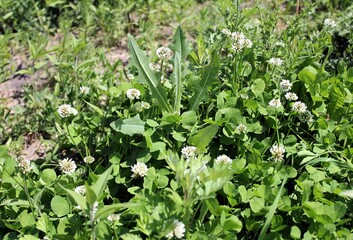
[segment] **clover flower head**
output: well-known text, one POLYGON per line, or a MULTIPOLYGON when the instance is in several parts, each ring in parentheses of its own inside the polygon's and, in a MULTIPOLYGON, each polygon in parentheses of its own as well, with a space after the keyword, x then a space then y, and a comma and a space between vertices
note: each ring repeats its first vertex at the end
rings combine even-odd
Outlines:
POLYGON ((132 74, 130 73, 128 74, 127 75, 127 76, 129 80, 132 80, 136 77, 132 74))
POLYGON ((95 158, 91 156, 86 156, 83 160, 84 162, 89 164, 94 162, 95 160, 95 158))
POLYGON ((131 100, 138 99, 140 98, 140 94, 141 94, 139 90, 134 88, 130 88, 132 89, 128 89, 126 93, 126 96, 131 100))
POLYGON ((328 19, 328 18, 324 20, 324 26, 328 27, 329 28, 335 28, 337 25, 335 21, 331 19, 328 19))
POLYGON ((150 104, 147 102, 142 101, 141 104, 141 108, 144 109, 149 109, 150 108, 150 104))
POLYGON ((271 147, 270 151, 272 155, 272 157, 276 162, 279 161, 283 160, 284 158, 285 149, 284 146, 276 144, 275 144, 271 147))
POLYGON ((232 164, 232 159, 227 156, 228 155, 223 154, 223 155, 218 156, 215 161, 217 164, 225 163, 226 164, 232 164))
POLYGON ((270 106, 276 108, 280 108, 278 107, 282 106, 280 99, 278 99, 274 98, 276 99, 272 99, 269 103, 270 106))
POLYGON ((59 162, 59 163, 61 171, 66 174, 71 174, 75 172, 77 167, 75 162, 72 159, 66 158, 59 162))
POLYGON ((146 164, 142 162, 138 162, 132 166, 131 169, 133 173, 132 175, 133 179, 135 177, 143 177, 147 175, 148 168, 146 164))
POLYGON ((98 102, 99 100, 99 105, 102 106, 106 106, 108 102, 108 96, 104 94, 100 96, 99 95, 98 102))
POLYGON ((295 93, 291 92, 287 92, 285 95, 285 98, 290 101, 295 101, 299 98, 298 97, 295 93))
POLYGON ((196 156, 196 151, 197 151, 196 147, 192 146, 185 146, 187 147, 183 147, 181 151, 182 155, 185 159, 189 159, 196 156))
POLYGON ((168 60, 172 58, 173 56, 173 52, 170 48, 166 47, 161 47, 156 50, 156 53, 159 59, 168 60))
POLYGON ((239 134, 244 133, 246 132, 247 128, 247 126, 243 124, 239 124, 236 129, 237 130, 239 134))
POLYGON ((68 117, 72 115, 76 116, 78 113, 78 112, 75 108, 68 104, 62 104, 64 105, 60 105, 57 111, 60 117, 64 118, 68 117))
POLYGON ((85 195, 86 191, 86 187, 83 185, 79 185, 81 186, 77 186, 74 191, 77 193, 82 194, 80 195, 85 195))
POLYGON ((299 113, 305 113, 307 109, 306 105, 300 101, 295 102, 292 106, 292 110, 299 113))
POLYGON ((280 41, 277 41, 277 43, 276 41, 274 45, 280 47, 285 47, 285 46, 284 42, 280 41))
POLYGON ((30 172, 32 168, 31 166, 31 162, 27 159, 19 158, 18 160, 17 158, 18 165, 23 172, 24 174, 25 172, 25 174, 30 172))
POLYGON ((292 87, 292 83, 288 80, 282 80, 280 83, 280 85, 283 91, 286 92, 290 91, 292 87))
POLYGON ((251 40, 246 37, 242 32, 234 32, 230 34, 230 38, 231 38, 233 42, 232 45, 232 50, 236 52, 240 52, 241 51, 245 48, 252 48, 253 44, 251 40))
POLYGON ((174 237, 174 236, 179 239, 183 238, 185 233, 185 224, 179 221, 175 220, 173 225, 174 229, 166 235, 166 238, 170 239, 174 237))
POLYGON ((161 70, 161 66, 157 63, 155 62, 151 63, 153 62, 149 63, 149 66, 152 71, 160 72, 161 70))
POLYGON ((221 32, 227 36, 230 36, 232 34, 230 30, 226 28, 222 29, 221 32))
POLYGON ((81 86, 80 88, 80 92, 84 95, 88 95, 90 91, 90 88, 86 86, 81 86))
POLYGON ((282 66, 284 61, 282 59, 278 58, 270 58, 268 61, 269 64, 271 65, 278 66, 282 66))
POLYGON ((299 114, 299 120, 302 122, 309 124, 313 122, 314 121, 313 116, 313 114, 309 111, 308 110, 303 113, 299 114))
POLYGON ((121 220, 120 219, 120 214, 110 214, 107 218, 107 220, 112 222, 117 221, 121 220))

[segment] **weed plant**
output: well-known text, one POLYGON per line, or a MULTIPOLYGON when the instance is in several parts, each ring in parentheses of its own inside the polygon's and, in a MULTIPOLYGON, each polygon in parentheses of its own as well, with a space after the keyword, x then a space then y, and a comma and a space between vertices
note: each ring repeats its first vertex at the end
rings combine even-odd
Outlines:
MULTIPOLYGON (((56 144, 54 150, 43 159, 32 162, 16 154, 14 140, 0 146, 0 238, 5 239, 263 239, 349 239, 353 236, 351 223, 352 207, 352 189, 350 178, 352 171, 352 138, 353 68, 341 61, 333 71, 328 60, 334 48, 333 33, 339 31, 333 18, 320 19, 318 25, 307 25, 313 16, 309 7, 302 9, 301 14, 278 18, 278 12, 267 11, 258 3, 252 8, 241 10, 238 1, 221 1, 217 4, 218 24, 210 27, 199 26, 200 32, 193 42, 188 41, 181 27, 177 27, 169 43, 152 44, 155 48, 144 50, 145 36, 128 35, 129 65, 125 66, 119 61, 112 63, 88 40, 85 31, 81 35, 67 34, 57 46, 49 50, 45 41, 39 43, 29 42, 31 65, 20 73, 33 76, 42 68, 52 68, 49 91, 32 88, 26 89, 27 107, 33 112, 34 132, 47 132, 56 144)), ((125 13, 143 3, 152 8, 154 0, 134 3, 123 2, 125 13)), ((95 26, 91 15, 85 18, 85 25, 95 26)), ((98 8, 115 4, 115 1, 99 2, 98 8)), ((172 12, 183 11, 179 4, 172 12)), ((205 20, 205 10, 200 17, 205 20)))

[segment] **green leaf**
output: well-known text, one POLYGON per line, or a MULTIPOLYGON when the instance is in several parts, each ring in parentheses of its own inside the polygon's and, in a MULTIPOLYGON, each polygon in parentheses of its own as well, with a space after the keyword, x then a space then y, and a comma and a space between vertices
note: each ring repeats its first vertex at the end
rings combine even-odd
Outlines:
POLYGON ((132 208, 140 206, 140 204, 138 203, 117 203, 111 205, 105 206, 97 211, 96 216, 95 214, 95 219, 103 218, 122 209, 127 208, 132 208))
POLYGON ((144 125, 145 127, 145 122, 144 122, 141 120, 139 115, 134 116, 136 117, 125 119, 119 119, 111 123, 110 125, 115 131, 120 132, 127 135, 132 136, 135 134, 139 134, 143 135, 145 132, 144 125))
POLYGON ((337 86, 332 86, 331 90, 329 94, 330 103, 328 106, 328 112, 333 119, 337 119, 339 116, 339 114, 335 114, 336 110, 343 107, 345 98, 345 93, 337 86))
POLYGON ((300 227, 294 226, 291 227, 290 236, 294 239, 301 239, 301 232, 299 228, 300 227))
POLYGON ((49 217, 46 213, 43 213, 39 218, 36 224, 37 229, 38 229, 45 233, 49 233, 50 231, 51 225, 49 217))
POLYGON ((110 176, 111 172, 113 168, 113 165, 109 167, 103 174, 99 175, 98 179, 91 187, 91 188, 95 193, 98 199, 100 199, 102 194, 105 189, 108 179, 110 176))
POLYGON ((250 201, 250 207, 253 212, 256 213, 260 212, 265 206, 265 200, 262 198, 257 197, 253 197, 250 201))
POLYGON ((70 209, 69 204, 66 199, 60 196, 57 195, 53 197, 51 201, 51 208, 55 214, 59 217, 61 217, 67 215, 70 211, 70 209))
POLYGON ((52 169, 46 168, 48 169, 44 169, 41 173, 40 176, 40 180, 44 182, 46 186, 47 185, 48 185, 57 179, 57 177, 56 172, 52 169))
POLYGON ((189 45, 187 42, 184 34, 180 26, 179 26, 176 31, 175 35, 174 36, 174 51, 179 53, 181 58, 181 61, 185 62, 187 58, 187 57, 191 51, 190 47, 189 49, 189 45))
POLYGON ((80 194, 76 192, 65 188, 60 184, 58 184, 61 188, 69 194, 79 207, 83 210, 87 210, 87 206, 85 198, 80 194))
POLYGON ((182 71, 180 55, 179 52, 176 52, 174 58, 174 65, 173 69, 172 85, 174 94, 174 98, 173 111, 179 113, 180 111, 181 99, 183 88, 182 90, 183 87, 181 71, 182 71))
POLYGON ((316 79, 317 71, 314 67, 310 66, 306 67, 298 73, 298 78, 302 81, 307 84, 312 85, 314 84, 316 79))
POLYGON ((192 145, 196 147, 200 152, 206 152, 206 147, 210 144, 212 140, 216 135, 218 131, 219 127, 218 125, 210 125, 198 131, 195 135, 191 136, 188 142, 192 145))
POLYGON ((97 200, 97 196, 96 194, 92 189, 86 182, 85 185, 86 190, 85 195, 87 202, 90 206, 94 206, 93 205, 97 200))
POLYGON ((217 53, 213 53, 211 57, 210 64, 203 67, 201 75, 201 77, 198 82, 197 82, 193 88, 194 94, 191 98, 190 101, 190 110, 194 111, 198 111, 197 110, 201 102, 209 100, 208 99, 208 88, 210 85, 218 80, 218 71, 220 67, 220 62, 219 57, 217 53))
POLYGON ((100 117, 101 115, 101 118, 104 114, 104 112, 98 107, 84 100, 93 110, 99 114, 100 117))
POLYGON ((253 83, 250 88, 251 88, 251 90, 254 94, 256 97, 261 96, 265 89, 265 82, 261 79, 256 79, 253 83))
POLYGON ((140 79, 141 79, 148 84, 152 92, 152 97, 156 98, 163 109, 169 112, 173 111, 171 106, 169 102, 165 91, 160 84, 160 82, 156 77, 154 73, 149 66, 149 60, 145 54, 138 46, 134 38, 130 35, 128 36, 129 42, 129 47, 130 59, 132 63, 138 70, 140 79))
POLYGON ((268 229, 271 223, 273 217, 277 208, 278 204, 282 194, 282 191, 286 182, 287 182, 287 178, 288 177, 284 178, 281 186, 273 203, 269 210, 269 211, 266 216, 266 220, 264 225, 262 228, 258 239, 261 240, 263 240, 265 237, 268 229))
POLYGON ((224 221, 223 226, 224 230, 228 230, 237 232, 238 234, 241 231, 242 227, 243 226, 241 221, 240 221, 238 217, 233 215, 234 216, 230 216, 229 218, 224 221))

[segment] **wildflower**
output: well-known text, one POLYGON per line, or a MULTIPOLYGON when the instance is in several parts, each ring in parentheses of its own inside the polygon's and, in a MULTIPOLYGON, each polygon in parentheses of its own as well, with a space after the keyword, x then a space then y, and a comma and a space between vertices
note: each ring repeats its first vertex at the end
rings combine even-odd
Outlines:
POLYGON ((306 112, 307 108, 304 102, 303 104, 301 101, 298 101, 294 103, 292 107, 292 110, 298 112, 298 113, 302 113, 306 112))
POLYGON ((85 95, 88 95, 90 91, 90 88, 86 86, 81 86, 80 88, 80 92, 85 95))
POLYGON ((298 97, 295 93, 289 92, 285 94, 285 98, 290 101, 295 101, 299 98, 298 97))
POLYGON ((20 158, 21 159, 17 159, 18 163, 18 165, 21 169, 23 172, 24 173, 29 173, 31 170, 31 162, 29 160, 20 158))
POLYGON ((62 172, 66 174, 70 174, 74 172, 75 172, 76 168, 77 168, 76 164, 72 159, 66 158, 65 159, 59 162, 60 168, 62 172))
POLYGON ((189 159, 195 156, 196 154, 196 149, 197 151, 196 147, 192 146, 187 146, 183 148, 182 148, 181 152, 183 156, 185 159, 189 159))
POLYGON ((161 66, 157 63, 150 63, 149 66, 152 71, 160 72, 161 68, 161 66))
POLYGON ((121 220, 120 219, 120 214, 110 214, 107 218, 107 220, 112 222, 117 221, 121 220))
POLYGON ((270 106, 275 108, 279 108, 282 104, 281 105, 280 99, 272 99, 269 103, 270 106))
POLYGON ((240 96, 242 99, 249 99, 249 96, 245 93, 241 93, 240 96))
POLYGON ((285 46, 284 42, 280 41, 277 41, 277 43, 276 41, 274 45, 280 47, 284 47, 285 46))
POLYGON ((126 95, 130 100, 137 99, 141 98, 140 97, 140 91, 138 89, 132 88, 128 90, 127 89, 126 95))
POLYGON ((68 117, 72 115, 74 115, 74 116, 78 114, 78 112, 75 108, 68 104, 64 104, 60 106, 59 107, 57 111, 60 116, 60 117, 64 118, 68 117))
POLYGON ((223 155, 218 156, 215 161, 217 164, 223 163, 227 164, 231 164, 232 163, 232 159, 228 157, 229 156, 223 154, 223 155))
POLYGON ((146 102, 143 102, 142 100, 141 104, 141 108, 144 109, 149 109, 150 108, 150 104, 146 102))
POLYGON ((268 61, 269 64, 271 65, 278 66, 282 66, 283 64, 283 60, 279 58, 270 58, 268 61))
POLYGON ((290 91, 292 87, 292 83, 288 80, 282 80, 280 83, 280 85, 284 92, 286 92, 290 91))
POLYGON ((129 73, 127 76, 129 80, 133 80, 135 78, 133 74, 129 73))
POLYGON ((329 28, 335 28, 337 24, 336 23, 334 20, 330 19, 325 19, 324 22, 324 26, 328 27, 329 28))
POLYGON ((228 36, 230 36, 232 34, 230 30, 226 28, 225 28, 221 30, 222 33, 228 36))
POLYGON ((161 47, 156 50, 156 53, 159 59, 166 60, 168 60, 172 58, 173 56, 173 52, 170 48, 166 47, 161 47))
POLYGON ((89 164, 94 162, 95 160, 95 158, 91 156, 86 156, 83 160, 84 162, 89 164))
POLYGON ((299 120, 302 122, 304 122, 308 124, 312 123, 314 121, 313 117, 313 113, 312 115, 309 111, 305 111, 305 112, 300 114, 299 116, 299 120))
POLYGON ((137 177, 135 176, 142 177, 143 177, 147 175, 148 168, 146 164, 142 162, 138 162, 131 167, 132 173, 133 171, 132 177, 137 177))
POLYGON ((242 134, 240 133, 245 133, 247 129, 247 126, 243 124, 239 124, 237 127, 237 128, 238 133, 242 134))
POLYGON ((185 233, 185 224, 181 222, 176 220, 174 223, 174 228, 171 232, 166 235, 166 238, 170 239, 174 237, 174 236, 179 239, 183 238, 185 233))
POLYGON ((108 99, 107 95, 101 95, 101 97, 100 95, 98 99, 99 101, 99 105, 102 106, 106 106, 108 101, 108 99))
POLYGON ((278 161, 283 160, 284 156, 285 150, 284 146, 280 146, 280 145, 275 144, 271 147, 270 151, 272 155, 272 158, 276 161, 278 161))
POLYGON ((83 185, 79 185, 81 186, 77 186, 74 191, 77 193, 82 194, 80 195, 85 195, 86 189, 87 188, 83 185))

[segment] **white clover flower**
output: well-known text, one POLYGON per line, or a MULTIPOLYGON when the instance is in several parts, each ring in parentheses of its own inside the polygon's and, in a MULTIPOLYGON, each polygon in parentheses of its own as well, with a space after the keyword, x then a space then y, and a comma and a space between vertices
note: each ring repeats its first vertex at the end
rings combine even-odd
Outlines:
POLYGON ((86 156, 83 160, 84 162, 89 164, 94 162, 95 160, 95 158, 91 156, 86 156))
POLYGON ((152 71, 160 72, 161 71, 161 67, 160 64, 156 63, 151 63, 153 62, 149 63, 149 66, 152 71))
POLYGON ((247 126, 243 124, 239 124, 236 129, 238 133, 241 133, 239 134, 244 133, 245 133, 247 129, 247 126))
POLYGON ((68 117, 72 115, 76 116, 78 113, 78 112, 75 108, 68 104, 62 104, 64 105, 60 105, 57 111, 60 116, 60 117, 64 118, 68 117))
POLYGON ((290 91, 292 87, 292 83, 288 80, 282 80, 280 83, 280 85, 284 92, 286 92, 290 91))
POLYGON ((230 30, 226 28, 225 28, 221 30, 222 33, 228 36, 230 36, 232 34, 230 30))
POLYGON ((272 158, 276 161, 280 161, 284 159, 284 156, 285 150, 284 146, 279 145, 275 144, 271 147, 270 151, 272 155, 272 158))
POLYGON ((59 162, 60 168, 63 173, 68 174, 74 173, 77 167, 75 162, 72 159, 67 158, 63 159, 63 160, 59 162))
POLYGON ((20 158, 21 159, 17 159, 18 165, 25 174, 30 172, 32 168, 31 167, 31 163, 28 159, 24 159, 20 158))
POLYGON ((285 46, 284 42, 280 41, 277 41, 277 43, 276 41, 274 45, 280 47, 285 47, 285 46))
POLYGON ((252 41, 245 36, 242 32, 234 32, 230 34, 230 38, 233 40, 232 47, 231 47, 233 51, 238 52, 242 51, 245 48, 251 48, 253 45, 252 41))
POLYGON ((312 123, 314 121, 313 117, 313 113, 312 115, 309 111, 305 111, 305 112, 300 114, 299 116, 299 120, 302 122, 304 122, 308 124, 312 123))
POLYGON ((85 195, 86 191, 86 187, 83 185, 79 185, 81 186, 77 186, 74 191, 77 193, 82 194, 80 195, 85 195))
POLYGON ((112 222, 117 221, 121 220, 120 219, 120 214, 110 214, 107 218, 107 220, 112 222))
POLYGON ((291 92, 289 92, 285 94, 285 98, 290 101, 295 101, 299 98, 298 97, 295 93, 291 92))
POLYGON ((170 239, 174 237, 174 236, 179 239, 183 238, 185 233, 185 224, 182 222, 175 220, 174 223, 174 229, 166 235, 166 238, 170 239))
POLYGON ((228 155, 223 154, 223 155, 218 156, 215 161, 215 163, 219 164, 223 163, 228 164, 232 164, 232 159, 227 156, 228 155))
POLYGON ((80 88, 80 92, 84 95, 88 95, 90 91, 90 88, 86 86, 81 86, 80 88))
POLYGON ((280 99, 272 99, 269 103, 270 106, 276 108, 280 108, 278 107, 282 106, 280 99))
POLYGON ((185 146, 187 147, 183 147, 181 151, 182 155, 185 159, 189 159, 196 156, 196 151, 197 151, 196 147, 192 146, 185 146))
POLYGON ((129 80, 133 80, 135 78, 133 74, 129 73, 128 75, 127 73, 127 76, 129 80))
POLYGON ((103 94, 104 95, 99 96, 98 101, 99 99, 99 105, 102 106, 106 106, 108 101, 108 96, 103 94))
POLYGON ((156 50, 156 53, 159 59, 168 60, 172 58, 173 56, 173 52, 170 48, 166 47, 161 47, 156 50))
POLYGON ((147 175, 148 168, 146 164, 142 162, 138 162, 132 166, 131 169, 133 173, 132 175, 133 179, 135 177, 143 177, 147 175))
POLYGON ((242 99, 249 99, 249 96, 245 93, 241 93, 240 96, 242 99))
POLYGON ((297 112, 300 113, 305 113, 307 109, 306 105, 300 101, 295 102, 292 106, 292 110, 297 112))
POLYGON ((131 100, 138 99, 140 98, 140 94, 141 94, 139 90, 134 88, 130 88, 132 89, 128 89, 126 93, 126 96, 131 100))
POLYGON ((268 61, 269 64, 271 65, 278 66, 282 66, 284 61, 282 59, 278 58, 270 58, 268 61))
POLYGON ((335 21, 331 19, 328 19, 328 18, 324 20, 324 25, 329 28, 335 28, 337 25, 335 21))
POLYGON ((141 108, 144 109, 149 109, 150 108, 150 104, 146 102, 142 101, 141 104, 141 108))
POLYGON ((253 42, 249 39, 245 39, 244 47, 247 48, 252 48, 253 44, 253 42))

